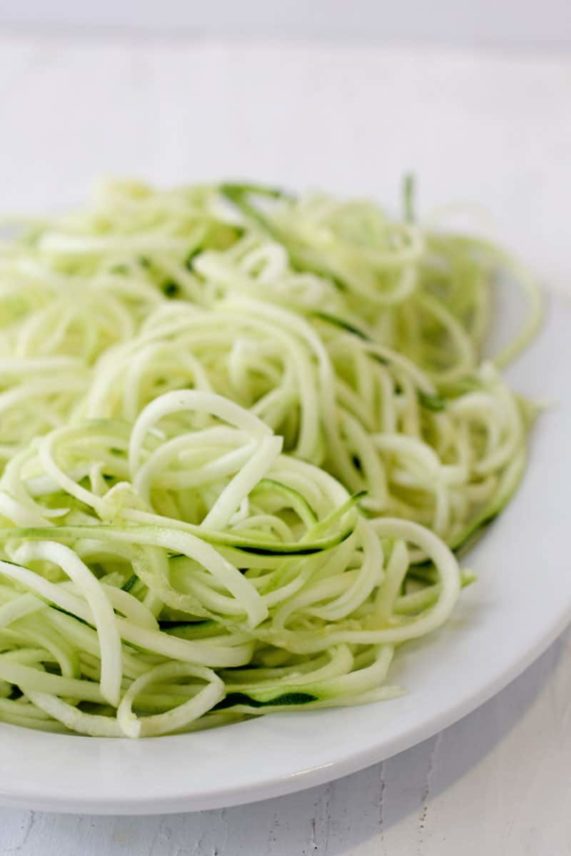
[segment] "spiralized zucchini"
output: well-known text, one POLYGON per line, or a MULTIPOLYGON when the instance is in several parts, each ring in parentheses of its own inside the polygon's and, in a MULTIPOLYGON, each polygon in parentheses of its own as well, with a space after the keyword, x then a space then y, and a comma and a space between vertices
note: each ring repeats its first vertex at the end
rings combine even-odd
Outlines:
POLYGON ((284 308, 245 298, 230 298, 207 310, 168 304, 148 317, 139 336, 101 359, 84 406, 86 415, 133 420, 143 406, 169 387, 193 387, 222 394, 249 408, 285 439, 285 450, 331 472, 352 491, 368 494, 362 505, 370 514, 395 515, 429 526, 453 547, 459 546, 477 525, 498 511, 513 493, 525 466, 525 413, 490 363, 482 366, 462 384, 439 393, 432 379, 408 358, 339 327, 331 315, 313 325, 284 308))
POLYGON ((286 706, 320 706, 382 698, 396 691, 383 685, 395 644, 423 635, 443 623, 453 608, 461 583, 455 558, 435 535, 411 522, 388 519, 366 521, 343 486, 322 470, 281 453, 282 442, 259 418, 220 395, 189 390, 165 393, 144 408, 130 431, 124 422, 101 420, 58 429, 10 461, 0 484, 0 505, 6 524, 0 532, 7 561, 0 561, 0 680, 18 687, 23 696, 3 699, 0 715, 9 721, 44 723, 42 712, 69 729, 96 736, 153 735, 185 729, 206 713, 222 721, 239 713, 266 712, 286 706), (411 549, 421 550, 432 559, 438 577, 419 594, 402 594, 402 584, 411 566, 411 549))
POLYGON ((508 501, 524 472, 530 408, 509 390, 497 370, 528 342, 540 318, 534 282, 504 252, 478 239, 424 231, 410 216, 397 223, 366 202, 341 203, 324 196, 293 199, 266 188, 230 184, 159 192, 134 182, 117 182, 100 189, 89 210, 60 219, 34 222, 0 248, 0 626, 0 720, 27 727, 100 736, 153 736, 238 721, 245 716, 390 698, 401 690, 386 681, 397 646, 426 635, 445 623, 469 574, 459 570, 455 555, 508 501), (530 313, 519 335, 493 360, 481 360, 499 270, 516 273, 530 299, 530 313))

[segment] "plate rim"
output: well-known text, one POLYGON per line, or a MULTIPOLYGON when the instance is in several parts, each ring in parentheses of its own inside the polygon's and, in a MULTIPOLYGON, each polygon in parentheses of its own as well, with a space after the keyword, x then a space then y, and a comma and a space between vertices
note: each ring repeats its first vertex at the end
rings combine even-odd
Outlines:
POLYGON ((126 816, 145 816, 197 812, 238 806, 272 799, 312 788, 352 774, 389 759, 418 745, 450 727, 480 708, 512 683, 543 655, 571 623, 571 603, 564 610, 559 620, 529 652, 524 658, 508 667, 493 681, 489 683, 485 691, 474 691, 470 698, 464 699, 427 723, 423 723, 391 741, 387 751, 387 743, 348 754, 344 757, 316 767, 309 767, 287 777, 275 776, 263 779, 250 787, 238 786, 219 791, 215 794, 182 794, 157 798, 151 796, 127 798, 121 800, 76 796, 63 800, 32 792, 18 795, 7 793, 0 785, 0 807, 76 815, 82 814, 126 816))

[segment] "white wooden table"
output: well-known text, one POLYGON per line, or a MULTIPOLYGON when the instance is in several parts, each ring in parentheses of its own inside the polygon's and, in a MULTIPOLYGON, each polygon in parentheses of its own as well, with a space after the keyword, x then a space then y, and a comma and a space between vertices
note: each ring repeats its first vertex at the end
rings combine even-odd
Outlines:
MULTIPOLYGON (((421 199, 431 206, 462 198, 484 205, 494 214, 500 237, 524 253, 552 286, 566 288, 571 280, 569 253, 569 194, 571 183, 571 59, 449 51, 270 44, 265 45, 153 39, 139 41, 29 37, 0 34, 0 206, 3 210, 40 211, 80 201, 92 179, 102 173, 139 175, 163 182, 237 176, 371 194, 396 203, 400 174, 413 167, 421 177, 421 199)), ((119 856, 459 856, 568 856, 571 852, 571 677, 570 673, 571 635, 567 635, 510 687, 478 711, 435 738, 373 768, 321 788, 251 806, 199 814, 143 818, 68 817, 0 809, 0 856, 119 856)))

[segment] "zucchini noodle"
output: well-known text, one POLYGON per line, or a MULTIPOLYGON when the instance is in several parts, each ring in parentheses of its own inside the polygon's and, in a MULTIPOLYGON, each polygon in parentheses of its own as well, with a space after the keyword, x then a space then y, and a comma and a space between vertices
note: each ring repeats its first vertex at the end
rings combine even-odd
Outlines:
POLYGON ((330 318, 317 320, 315 326, 287 309, 242 297, 220 301, 211 309, 168 305, 149 315, 138 337, 101 359, 85 403, 86 415, 133 420, 141 408, 170 385, 218 392, 247 407, 284 438, 285 450, 333 473, 353 491, 368 493, 363 504, 371 514, 397 515, 429 526, 452 546, 458 546, 481 518, 496 513, 514 491, 525 462, 526 415, 491 363, 484 364, 465 380, 465 391, 452 387, 440 392, 432 379, 407 357, 339 328, 330 318))
POLYGON ((226 184, 158 192, 131 181, 102 186, 88 209, 56 220, 34 221, 0 246, 0 721, 32 728, 101 737, 142 737, 184 732, 269 713, 388 700, 402 691, 387 680, 397 647, 442 628, 472 575, 459 569, 456 555, 506 506, 524 472, 532 407, 508 389, 499 370, 527 344, 540 320, 540 301, 531 275, 501 249, 476 238, 427 231, 414 221, 409 184, 405 220, 392 220, 371 203, 316 196, 295 199, 265 187, 226 184), (501 273, 517 278, 529 302, 529 317, 511 342, 492 360, 481 356, 501 273))

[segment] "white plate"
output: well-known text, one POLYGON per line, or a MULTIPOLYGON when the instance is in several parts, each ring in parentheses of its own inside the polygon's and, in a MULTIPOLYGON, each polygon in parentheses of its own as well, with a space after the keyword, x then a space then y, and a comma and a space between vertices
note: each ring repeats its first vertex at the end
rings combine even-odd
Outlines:
POLYGON ((548 646, 571 618, 571 571, 568 554, 571 496, 571 396, 568 375, 571 365, 571 304, 554 298, 544 333, 511 373, 512 380, 525 392, 558 405, 542 416, 535 432, 529 470, 519 495, 470 557, 470 565, 480 573, 480 582, 463 593, 461 604, 448 626, 429 640, 400 650, 392 676, 409 690, 397 700, 362 707, 271 716, 207 732, 142 741, 94 739, 41 733, 0 725, 0 802, 6 805, 70 812, 147 814, 213 808, 271 797, 321 783, 357 770, 414 745, 462 717, 504 687, 548 646))

